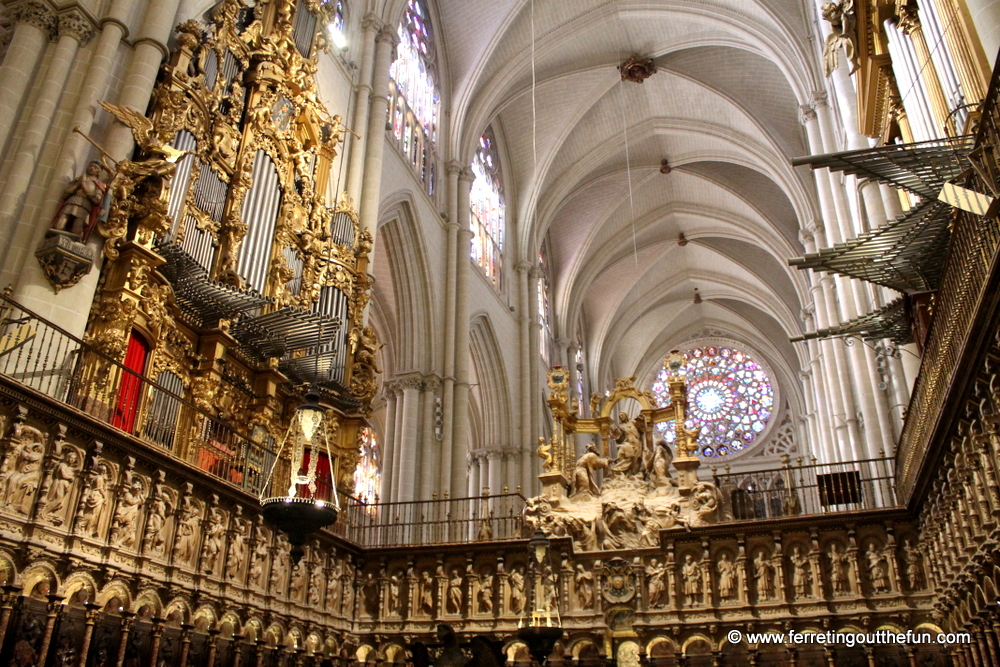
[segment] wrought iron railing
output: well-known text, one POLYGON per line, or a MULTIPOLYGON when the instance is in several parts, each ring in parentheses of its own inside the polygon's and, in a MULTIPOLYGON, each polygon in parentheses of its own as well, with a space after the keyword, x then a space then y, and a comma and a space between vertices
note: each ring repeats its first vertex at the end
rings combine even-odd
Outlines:
MULTIPOLYGON (((984 325, 975 318, 986 295, 987 282, 995 268, 1000 247, 1000 223, 997 219, 959 212, 954 229, 941 285, 934 299, 934 317, 924 345, 921 366, 911 397, 897 452, 900 497, 909 500, 926 456, 931 447, 939 417, 943 414, 953 378, 966 374, 975 361, 969 358, 963 368, 962 359, 967 343, 977 327, 984 325)), ((998 62, 987 96, 982 105, 980 126, 971 160, 977 168, 964 185, 983 194, 994 194, 1000 168, 1000 63, 998 62)))
POLYGON ((507 493, 502 495, 365 505, 353 500, 341 505, 346 508, 346 517, 335 526, 334 532, 364 547, 395 547, 474 542, 478 541, 489 542, 518 539, 522 537, 522 513, 526 500, 520 493, 507 493))
POLYGON ((75 408, 104 423, 191 464, 211 475, 255 495, 259 494, 276 454, 268 443, 256 442, 191 403, 170 389, 130 369, 59 327, 18 304, 5 295, 0 295, 0 375, 16 381, 46 396, 75 408))
POLYGON ((851 511, 893 508, 899 505, 895 487, 894 460, 889 458, 878 458, 845 463, 817 464, 787 463, 781 468, 754 472, 716 474, 713 479, 721 494, 725 518, 737 521, 824 514, 851 511))

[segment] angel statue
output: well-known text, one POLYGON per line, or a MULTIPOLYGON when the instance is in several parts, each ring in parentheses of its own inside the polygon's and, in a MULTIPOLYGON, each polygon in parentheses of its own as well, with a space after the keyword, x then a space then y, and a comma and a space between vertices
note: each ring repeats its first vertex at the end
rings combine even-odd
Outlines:
POLYGON ((619 443, 617 457, 611 468, 612 472, 628 476, 636 474, 642 461, 643 446, 642 441, 642 435, 645 431, 645 419, 641 414, 631 421, 630 421, 626 412, 619 412, 619 424, 611 426, 611 436, 619 443))
POLYGON ((840 49, 843 48, 852 73, 858 69, 857 36, 856 17, 854 7, 854 0, 840 0, 840 2, 828 2, 822 5, 821 11, 823 18, 831 24, 831 31, 826 40, 823 54, 825 75, 829 78, 839 63, 838 57, 840 49))
POLYGON ((376 358, 377 351, 384 345, 378 342, 374 329, 370 326, 364 326, 366 327, 353 329, 349 335, 349 340, 354 358, 355 364, 363 364, 369 367, 376 373, 382 372, 377 363, 376 358))
POLYGON ((163 142, 154 129, 152 121, 136 110, 123 105, 117 105, 102 101, 101 106, 132 130, 133 137, 140 148, 149 158, 133 164, 142 166, 132 168, 133 181, 156 176, 168 180, 175 172, 176 162, 190 151, 177 149, 163 142))

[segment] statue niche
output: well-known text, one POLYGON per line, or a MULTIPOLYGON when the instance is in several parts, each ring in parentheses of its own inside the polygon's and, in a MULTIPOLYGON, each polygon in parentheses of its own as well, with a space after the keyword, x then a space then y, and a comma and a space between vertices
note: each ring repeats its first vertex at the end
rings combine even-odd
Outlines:
POLYGON ((569 404, 566 391, 567 375, 557 367, 549 372, 549 406, 555 426, 552 439, 540 439, 539 455, 544 459, 543 494, 528 500, 523 515, 531 531, 538 527, 550 535, 571 537, 577 551, 596 551, 658 546, 661 530, 710 525, 721 520, 722 496, 714 484, 697 479, 698 460, 693 442, 698 433, 686 430, 686 393, 683 376, 675 371, 670 380, 671 405, 657 409, 650 394, 635 389, 632 378, 617 379, 614 391, 591 402, 591 418, 581 418, 576 404, 569 404), (652 442, 656 424, 672 420, 678 456, 664 440, 652 442), (574 455, 576 433, 593 433, 602 440, 588 443, 580 457, 574 455), (638 402, 641 409, 635 418, 616 407, 626 398, 638 402), (615 455, 611 455, 612 442, 617 444, 615 455))

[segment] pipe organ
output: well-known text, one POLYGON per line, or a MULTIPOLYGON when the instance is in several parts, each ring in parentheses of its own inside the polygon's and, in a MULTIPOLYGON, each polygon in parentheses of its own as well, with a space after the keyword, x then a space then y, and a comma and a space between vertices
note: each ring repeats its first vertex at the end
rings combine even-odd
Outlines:
MULTIPOLYGON (((258 443, 279 441, 297 394, 315 385, 336 422, 337 485, 350 492, 360 430, 365 424, 376 388, 378 341, 363 319, 372 280, 367 271, 372 236, 361 230, 351 203, 332 190, 330 177, 344 128, 318 99, 315 74, 330 10, 324 0, 226 0, 215 7, 204 22, 189 21, 177 27, 178 45, 160 75, 148 113, 107 104, 103 107, 131 127, 139 145, 135 159, 118 164, 109 213, 98 226, 106 241, 101 291, 93 309, 87 335, 89 343, 116 359, 123 359, 133 334, 149 342, 150 352, 141 373, 209 418, 227 422, 258 443)), ((206 432, 197 415, 179 415, 176 401, 169 408, 154 399, 140 400, 135 432, 152 434, 156 444, 181 453, 206 432)))

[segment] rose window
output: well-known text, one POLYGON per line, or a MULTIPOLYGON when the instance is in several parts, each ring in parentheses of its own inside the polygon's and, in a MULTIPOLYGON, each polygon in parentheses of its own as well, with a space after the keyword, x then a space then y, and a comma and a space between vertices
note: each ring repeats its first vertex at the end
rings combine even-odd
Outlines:
MULTIPOLYGON (((706 457, 726 456, 745 449, 752 445, 765 429, 772 412, 774 395, 770 380, 764 368, 745 352, 731 348, 711 346, 691 350, 685 353, 686 384, 689 402, 687 428, 698 431, 697 442, 699 456, 706 457)), ((659 407, 664 407, 670 404, 667 380, 668 372, 664 367, 651 385, 659 407)), ((659 424, 660 433, 668 443, 673 443, 675 437, 673 421, 659 424)))

